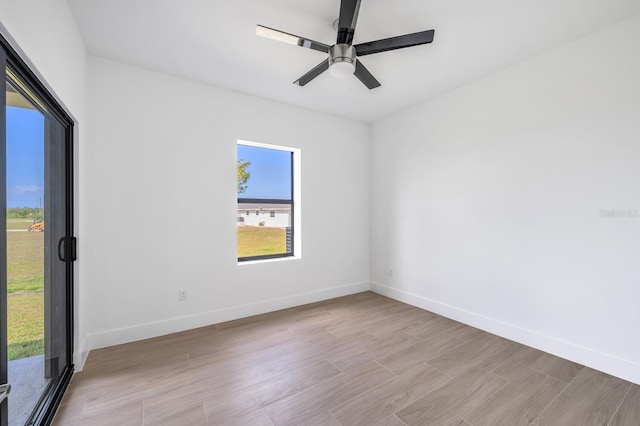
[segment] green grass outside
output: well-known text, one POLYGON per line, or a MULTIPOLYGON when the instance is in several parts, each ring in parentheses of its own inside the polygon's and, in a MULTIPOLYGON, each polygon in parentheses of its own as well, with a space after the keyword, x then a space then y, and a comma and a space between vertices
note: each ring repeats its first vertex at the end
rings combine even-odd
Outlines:
POLYGON ((13 360, 43 354, 44 352, 44 294, 42 290, 35 292, 26 292, 9 294, 7 299, 8 329, 8 354, 9 360, 13 360))
POLYGON ((286 230, 281 228, 256 227, 252 226, 237 227, 238 245, 238 251, 237 256, 242 257, 255 256, 286 253, 286 230))
POLYGON ((29 286, 29 290, 42 290, 44 283, 44 233, 28 232, 7 232, 7 266, 8 290, 11 294, 16 291, 24 291, 24 286, 29 286))
POLYGON ((34 224, 34 221, 30 219, 7 219, 7 229, 11 230, 16 229, 23 229, 27 230, 30 226, 34 224))
MULTIPOLYGON (((19 359, 44 353, 44 233, 22 232, 7 232, 7 256, 8 266, 7 271, 8 285, 7 289, 8 349, 9 360, 19 359)), ((7 229, 27 229, 34 221, 22 219, 7 219, 7 229)))

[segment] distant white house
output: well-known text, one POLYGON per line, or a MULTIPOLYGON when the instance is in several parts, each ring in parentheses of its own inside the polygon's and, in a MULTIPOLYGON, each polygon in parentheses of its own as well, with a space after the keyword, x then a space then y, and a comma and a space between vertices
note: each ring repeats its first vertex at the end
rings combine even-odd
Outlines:
POLYGON ((237 226, 258 226, 284 228, 291 226, 291 206, 287 204, 238 204, 237 217, 237 226))

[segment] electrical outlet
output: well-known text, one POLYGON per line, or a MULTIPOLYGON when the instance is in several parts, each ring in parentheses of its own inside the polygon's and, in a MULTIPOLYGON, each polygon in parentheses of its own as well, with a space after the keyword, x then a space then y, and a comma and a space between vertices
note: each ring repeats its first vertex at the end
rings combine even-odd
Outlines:
POLYGON ((187 291, 184 289, 179 289, 179 301, 186 301, 187 299, 187 291))

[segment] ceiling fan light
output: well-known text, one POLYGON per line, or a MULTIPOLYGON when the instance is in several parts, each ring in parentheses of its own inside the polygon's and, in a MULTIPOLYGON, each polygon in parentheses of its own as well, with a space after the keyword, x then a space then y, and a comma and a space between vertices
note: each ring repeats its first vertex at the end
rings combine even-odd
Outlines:
POLYGON ((355 64, 347 61, 342 62, 334 62, 329 69, 330 74, 335 77, 342 78, 347 77, 351 75, 355 72, 355 64))
POLYGON ((354 74, 355 70, 356 59, 357 53, 355 48, 348 44, 345 43, 341 44, 337 44, 329 48, 329 70, 330 74, 336 77, 345 77, 354 74))

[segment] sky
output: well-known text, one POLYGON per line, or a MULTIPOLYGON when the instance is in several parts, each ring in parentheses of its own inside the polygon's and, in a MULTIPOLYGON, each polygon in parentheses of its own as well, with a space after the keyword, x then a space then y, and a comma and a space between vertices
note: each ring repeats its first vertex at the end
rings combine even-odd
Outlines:
POLYGON ((237 158, 242 160, 251 162, 248 168, 251 176, 247 182, 247 190, 238 196, 244 198, 291 199, 291 152, 256 147, 237 144, 237 158))
POLYGON ((40 202, 44 203, 44 116, 36 110, 6 106, 7 120, 7 207, 40 207, 40 202))

